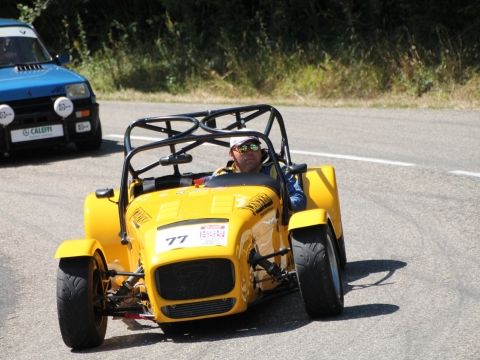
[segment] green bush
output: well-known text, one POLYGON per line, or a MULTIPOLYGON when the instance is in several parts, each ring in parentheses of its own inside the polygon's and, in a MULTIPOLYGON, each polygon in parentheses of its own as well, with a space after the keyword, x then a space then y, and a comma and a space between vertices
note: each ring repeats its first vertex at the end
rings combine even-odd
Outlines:
POLYGON ((226 97, 257 97, 337 99, 344 98, 371 99, 390 95, 423 98, 433 94, 478 93, 480 53, 478 41, 480 8, 468 2, 437 1, 433 8, 429 2, 394 1, 385 6, 385 1, 283 0, 266 0, 259 2, 240 0, 102 0, 24 0, 18 4, 12 0, 3 0, 2 15, 32 21, 54 53, 68 52, 72 60, 71 65, 89 77, 95 89, 102 94, 130 90, 145 93, 162 92, 172 94, 203 92, 226 97))

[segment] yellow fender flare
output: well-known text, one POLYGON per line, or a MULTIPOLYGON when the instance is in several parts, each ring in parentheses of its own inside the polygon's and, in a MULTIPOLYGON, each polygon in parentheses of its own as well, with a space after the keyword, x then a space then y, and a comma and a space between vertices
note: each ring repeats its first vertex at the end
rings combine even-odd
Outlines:
POLYGON ((314 209, 310 210, 307 210, 294 213, 291 217, 289 221, 288 227, 288 231, 291 231, 297 229, 316 225, 327 224, 328 220, 327 213, 325 209, 314 209))
POLYGON ((54 257, 55 259, 75 257, 84 256, 93 256, 98 249, 102 256, 103 257, 105 253, 101 244, 96 239, 90 238, 85 239, 77 239, 67 240, 63 241, 57 249, 54 257))

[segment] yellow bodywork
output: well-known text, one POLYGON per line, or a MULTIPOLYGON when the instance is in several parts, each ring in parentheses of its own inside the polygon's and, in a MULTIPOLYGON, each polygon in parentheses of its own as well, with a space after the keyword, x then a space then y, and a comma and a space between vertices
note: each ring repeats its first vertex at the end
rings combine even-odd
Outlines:
MULTIPOLYGON (((118 191, 113 198, 96 198, 95 194, 88 195, 85 202, 85 239, 69 240, 62 243, 55 254, 56 258, 91 256, 97 251, 103 255, 108 269, 132 272, 142 265, 145 276, 137 285, 148 293, 148 301, 143 302, 153 315, 155 321, 160 323, 193 320, 189 318, 174 319, 167 317, 161 307, 208 300, 234 298, 234 305, 228 312, 196 317, 194 319, 219 316, 242 312, 264 292, 279 285, 264 270, 254 271, 249 263, 249 257, 253 249, 261 255, 271 254, 281 249, 290 247, 289 232, 302 227, 331 223, 337 239, 342 235, 339 203, 334 170, 330 165, 308 169, 303 176, 303 184, 307 199, 307 209, 292 215, 288 224, 282 224, 282 205, 278 194, 270 188, 259 186, 238 186, 211 188, 201 186, 192 186, 149 192, 131 199, 124 215, 129 244, 121 245, 119 236, 118 191), (161 297, 156 285, 155 274, 159 266, 200 259, 229 259, 234 266, 234 288, 227 293, 206 298, 182 300, 167 300, 161 297), (213 231, 219 228, 218 242, 211 244, 188 243, 200 231, 213 231)), ((288 271, 295 270, 291 254, 270 259, 288 271)), ((119 276, 112 278, 114 288, 119 286, 125 278, 119 276)))
MULTIPOLYGON (((84 205, 84 217, 85 239, 67 240, 60 245, 55 254, 55 258, 62 258, 82 256, 93 256, 95 251, 99 250, 108 266, 108 269, 120 271, 132 271, 129 262, 130 253, 127 247, 120 243, 119 233, 120 231, 118 205, 117 207, 118 195, 116 190, 113 198, 97 198, 95 193, 91 193, 86 197, 84 205)), ((113 278, 113 286, 119 286, 125 278, 118 276, 113 278)))
MULTIPOLYGON (((256 186, 240 187, 210 188, 192 187, 173 189, 142 195, 133 202, 126 212, 127 230, 134 254, 138 255, 137 261, 142 263, 145 270, 145 286, 149 289, 155 289, 155 272, 158 267, 181 261, 218 258, 230 260, 233 264, 235 283, 233 288, 229 293, 202 299, 202 301, 229 298, 236 299, 235 304, 227 314, 244 311, 249 303, 256 299, 259 291, 270 289, 275 285, 265 273, 255 274, 251 271, 247 258, 254 247, 261 253, 268 254, 289 246, 287 232, 277 231, 281 226, 279 222, 279 213, 275 210, 280 208, 279 199, 272 189, 256 186), (172 234, 195 233, 197 224, 206 223, 206 219, 217 219, 219 224, 227 220, 228 234, 224 245, 177 247, 171 249, 156 235, 162 226, 178 222, 181 219, 188 219, 193 225, 179 223, 172 234), (259 208, 267 206, 262 212, 255 213, 259 208), (258 284, 254 289, 254 275, 258 284)), ((155 296, 150 296, 151 312, 157 315, 155 321, 168 322, 173 320, 163 315, 160 308, 167 305, 176 305, 187 301, 165 301, 155 292, 155 296)), ((293 266, 282 259, 285 267, 293 266)))

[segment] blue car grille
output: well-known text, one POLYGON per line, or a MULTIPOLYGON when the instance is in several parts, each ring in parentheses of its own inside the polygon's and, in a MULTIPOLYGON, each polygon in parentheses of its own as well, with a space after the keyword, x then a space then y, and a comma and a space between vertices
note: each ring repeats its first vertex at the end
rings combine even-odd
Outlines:
MULTIPOLYGON (((62 122, 61 117, 56 114, 53 106, 54 102, 58 96, 51 97, 44 97, 7 102, 13 109, 15 113, 15 118, 12 124, 13 126, 31 125, 55 122, 62 122)), ((90 105, 90 99, 74 100, 74 106, 76 109, 90 105)))
POLYGON ((205 259, 201 260, 189 261, 171 264, 159 267, 155 273, 156 287, 161 297, 168 300, 177 300, 198 299, 225 294, 229 292, 233 289, 235 283, 234 278, 234 268, 232 262, 227 259, 205 259))
POLYGON ((53 101, 51 97, 41 97, 43 98, 29 99, 9 102, 8 104, 12 107, 15 113, 15 119, 14 124, 18 125, 22 124, 32 124, 45 122, 49 121, 49 117, 53 116, 58 117, 54 112, 53 105, 53 101))
POLYGON ((162 307, 161 310, 164 315, 170 318, 176 319, 185 318, 190 318, 209 315, 219 314, 224 313, 230 311, 233 307, 235 303, 235 298, 226 298, 224 299, 220 299, 200 302, 183 304, 162 307))

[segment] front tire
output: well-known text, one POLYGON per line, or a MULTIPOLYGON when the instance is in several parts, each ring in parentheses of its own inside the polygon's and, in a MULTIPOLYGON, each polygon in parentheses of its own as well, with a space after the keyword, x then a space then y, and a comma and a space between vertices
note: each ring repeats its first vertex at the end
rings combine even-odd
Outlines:
POLYGON ((104 341, 108 319, 105 314, 106 298, 106 291, 108 284, 105 273, 105 266, 100 254, 96 253, 93 257, 64 258, 60 260, 57 278, 57 307, 60 330, 65 344, 71 348, 78 349, 94 347, 99 345, 104 341))
POLYGON ((326 317, 338 315, 342 313, 344 306, 344 293, 342 281, 342 275, 335 245, 333 233, 328 225, 322 225, 293 230, 291 237, 293 253, 298 282, 300 291, 305 307, 307 314, 311 317, 326 317))

